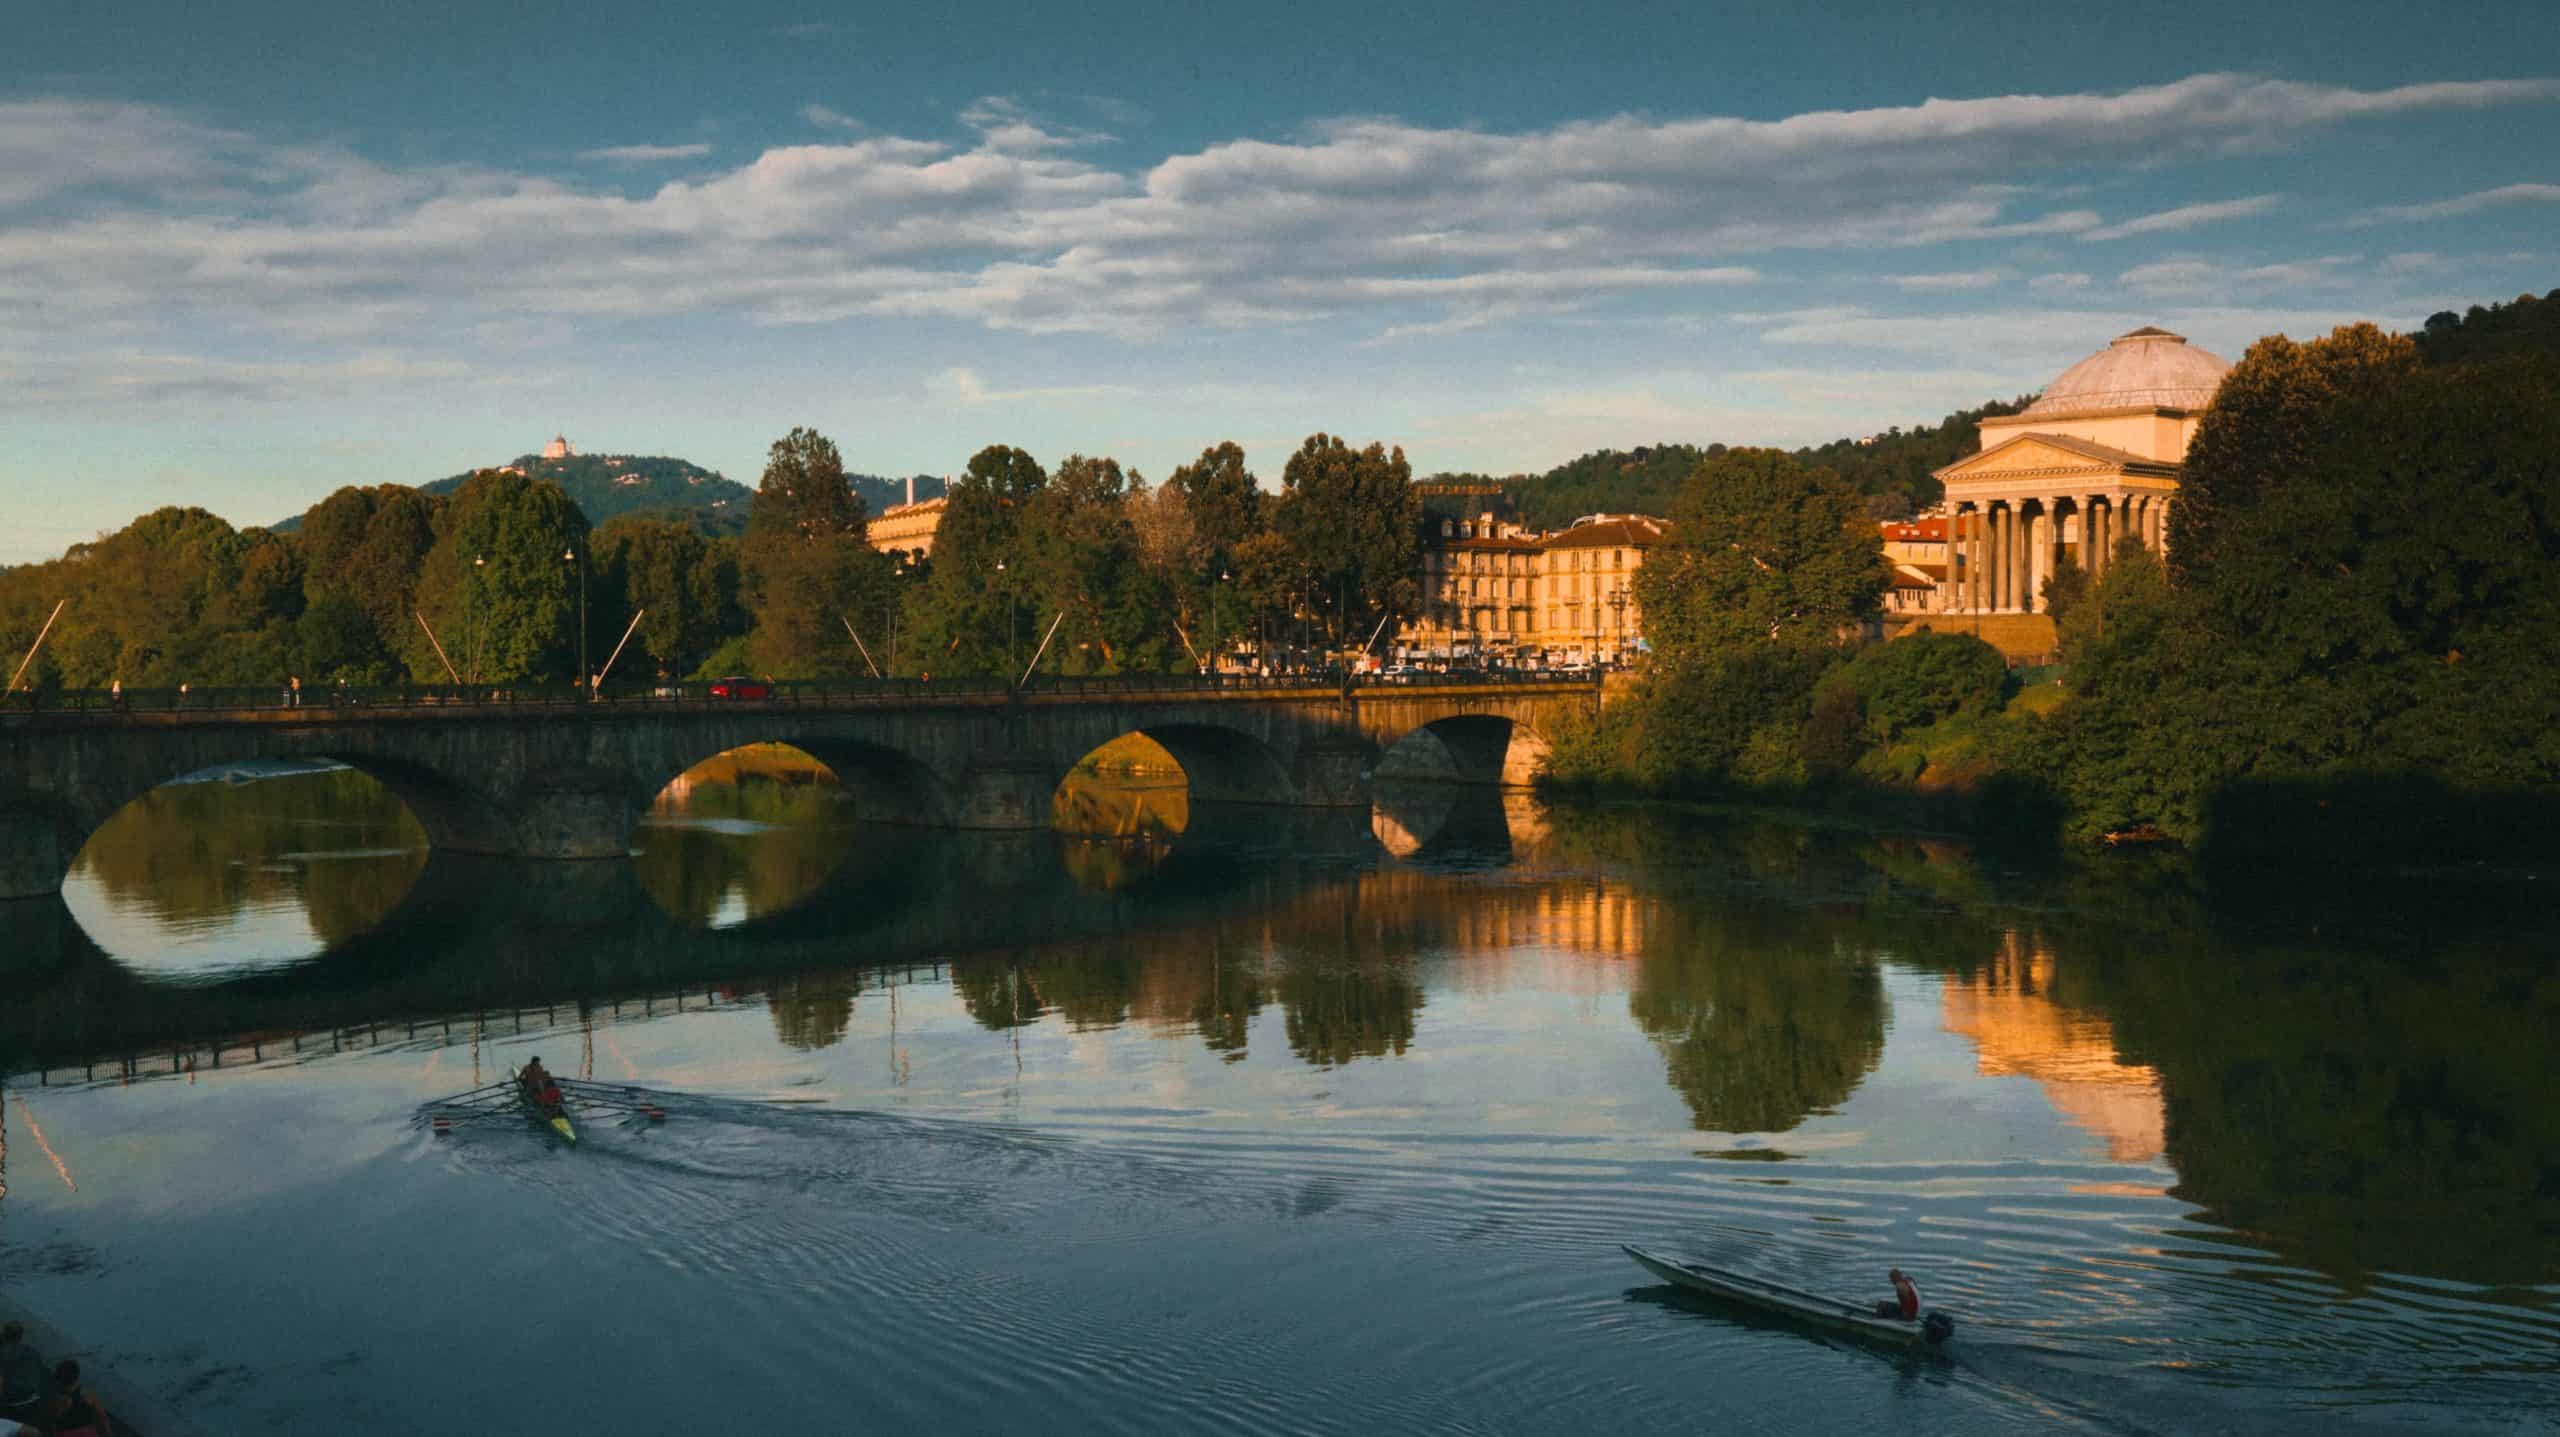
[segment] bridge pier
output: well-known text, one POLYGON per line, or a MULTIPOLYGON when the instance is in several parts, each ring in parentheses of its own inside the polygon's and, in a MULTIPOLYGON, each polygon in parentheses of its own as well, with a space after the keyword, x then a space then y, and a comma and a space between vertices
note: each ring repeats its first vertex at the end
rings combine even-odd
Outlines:
POLYGON ((1065 771, 1064 766, 1041 757, 991 752, 975 758, 961 777, 949 827, 989 830, 1045 830, 1051 825, 1054 797, 1065 771))
POLYGON ((42 898, 58 895, 80 845, 77 837, 65 833, 57 815, 36 807, 0 807, 0 900, 42 898))
POLYGON ((1324 735, 1309 742, 1300 753, 1295 772, 1299 806, 1315 808, 1368 808, 1372 801, 1370 778, 1376 755, 1368 743, 1350 735, 1324 735))
POLYGON ((518 794, 510 805, 514 843, 508 856, 541 859, 625 858, 632 852, 636 807, 625 783, 611 775, 579 773, 561 776, 518 794))

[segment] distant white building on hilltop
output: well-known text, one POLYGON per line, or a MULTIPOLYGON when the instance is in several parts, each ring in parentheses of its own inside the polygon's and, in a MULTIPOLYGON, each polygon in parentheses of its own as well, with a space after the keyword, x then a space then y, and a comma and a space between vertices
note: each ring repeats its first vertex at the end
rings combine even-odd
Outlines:
POLYGON ((557 460, 575 456, 576 452, 565 436, 555 435, 554 439, 543 449, 541 457, 546 460, 557 460))

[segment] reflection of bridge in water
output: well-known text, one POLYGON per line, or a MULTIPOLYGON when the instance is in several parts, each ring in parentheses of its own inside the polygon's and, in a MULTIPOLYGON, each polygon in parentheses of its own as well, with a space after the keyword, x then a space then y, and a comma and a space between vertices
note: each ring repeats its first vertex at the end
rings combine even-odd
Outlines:
MULTIPOLYGON (((588 1030, 578 1076, 593 1077, 592 1035, 597 1024, 636 1022, 736 1007, 762 999, 762 991, 714 987, 659 991, 597 1000, 582 999, 434 1017, 370 1021, 318 1030, 254 1034, 149 1052, 131 1052, 54 1067, 8 1071, 0 1080, 11 1085, 59 1086, 176 1078, 285 1061, 426 1044, 449 1046, 552 1033, 571 1021, 588 1030)), ((874 975, 883 986, 946 980, 945 964, 894 965, 874 975)))
MULTIPOLYGON (((843 861, 805 900, 728 928, 700 928, 670 915, 629 864, 528 864, 438 852, 384 921, 305 962, 215 981, 168 981, 129 970, 96 946, 59 900, 7 906, 14 951, 4 966, 20 999, 0 1010, 0 1071, 100 1066, 168 1072, 171 1054, 220 1052, 308 1035, 463 1021, 473 1014, 613 1004, 732 987, 752 987, 803 972, 930 966, 953 954, 1036 955, 1092 939, 1245 921, 1374 868, 1382 857, 1370 813, 1275 811, 1202 803, 1184 837, 1103 883, 1072 859, 1089 844, 1047 833, 979 834, 861 828, 843 861)), ((1504 863, 1511 855, 1502 796, 1484 789, 1432 785, 1402 797, 1397 831, 1432 835, 1409 855, 1424 862, 1455 853, 1463 863, 1504 863)))

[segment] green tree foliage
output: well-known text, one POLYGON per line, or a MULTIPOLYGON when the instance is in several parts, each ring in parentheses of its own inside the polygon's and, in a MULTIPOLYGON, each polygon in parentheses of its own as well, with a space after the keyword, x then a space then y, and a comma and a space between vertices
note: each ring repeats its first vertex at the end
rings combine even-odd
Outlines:
POLYGON ((870 671, 845 625, 855 617, 880 611, 891 583, 889 561, 866 544, 867 511, 849 481, 836 446, 818 432, 802 426, 773 444, 740 547, 744 601, 755 622, 750 649, 758 671, 784 677, 851 676, 870 671))
POLYGON ((2253 514, 2287 486, 2324 483, 2324 476, 2309 468, 2310 452, 2328 419, 2346 405, 2379 401, 2416 367, 2416 348, 2410 340, 2362 323, 2340 329, 2327 338, 2304 343, 2279 335, 2262 339, 2229 371, 2197 431, 2183 467, 2177 499, 2168 516, 2172 576, 2183 585, 2208 575, 2237 599, 2264 577, 2224 551, 2226 529, 2236 524, 2247 530, 2253 514))
POLYGON ((1897 425, 1876 436, 1837 439, 1821 446, 1796 451, 1796 458, 1810 466, 1829 469, 1867 500, 1871 518, 1904 518, 1942 498, 1943 489, 1934 472, 1976 451, 1981 420, 2020 412, 2035 397, 2031 395, 1948 414, 1936 423, 1905 430, 1897 425))
POLYGON ((1176 469, 1167 484, 1183 494, 1197 546, 1196 568, 1204 573, 1231 565, 1235 549, 1263 526, 1265 497, 1240 445, 1227 441, 1205 449, 1193 463, 1176 469))
POLYGON ((1954 717, 1996 712, 2006 696, 2009 676, 2004 659, 1996 648, 1971 635, 1929 632, 1867 646, 1823 677, 1814 694, 1817 710, 1834 694, 1853 700, 1867 744, 1885 745, 1912 731, 1954 717))
POLYGON ((1410 615, 1416 608, 1421 512, 1409 464, 1400 448, 1390 451, 1376 442, 1356 451, 1345 440, 1321 433, 1308 437, 1284 469, 1282 494, 1273 509, 1272 524, 1288 541, 1328 634, 1338 643, 1360 644, 1384 614, 1410 615))
MULTIPOLYGON (((384 681, 401 676, 398 657, 419 634, 412 613, 424 559, 435 543, 441 512, 449 500, 400 485, 342 488, 305 512, 296 535, 304 560, 303 596, 314 607, 332 599, 349 602, 366 617, 372 636, 368 646, 343 626, 343 612, 333 603, 324 613, 328 633, 306 663, 322 678, 346 677, 353 682, 384 681)), ((443 678, 439 665, 433 674, 419 673, 420 678, 443 678)))
POLYGON ((1700 463, 1673 505, 1671 530, 1637 575, 1636 589, 1655 651, 1677 659, 1777 641, 1828 645, 1875 614, 1890 573, 1882 557, 1880 534, 1857 497, 1827 471, 1811 469, 1781 451, 1743 448, 1700 463))
POLYGON ((902 646, 900 667, 911 672, 982 675, 1005 673, 1009 651, 1028 659, 1019 632, 1030 600, 1029 576, 1019 561, 1018 542, 1025 505, 1047 487, 1048 474, 1028 452, 997 444, 974 454, 961 478, 952 485, 936 536, 931 570, 907 608, 911 643, 902 646))
POLYGON ((1169 586, 1140 561, 1138 537, 1126 507, 1132 480, 1113 459, 1072 455, 1024 505, 1015 551, 1020 556, 1026 623, 1039 632, 1026 635, 1025 663, 1055 620, 1057 630, 1041 662, 1045 671, 1080 673, 1166 670, 1182 653, 1170 626, 1169 586))
POLYGON ((663 677, 689 673, 723 635, 742 625, 735 563, 720 562, 727 548, 681 520, 626 516, 606 523, 592 536, 597 620, 592 661, 601 670, 613 643, 636 612, 641 618, 616 671, 626 675, 653 670, 663 677))
MULTIPOLYGON (((2172 588, 2147 561, 2121 564, 2097 589, 2102 625, 2075 648, 2075 700, 2055 717, 2079 828, 2086 833, 2151 823, 2179 837, 2206 837, 2214 795, 2236 784, 2354 780, 2359 775, 2420 774, 2460 792, 2512 794, 2560 782, 2560 510, 2560 382, 2550 361, 2528 353, 2460 365, 2414 365, 2407 349, 2359 326, 2306 346, 2273 339, 2253 348, 2198 435, 2213 434, 2206 483, 2217 497, 2190 529, 2206 552, 2180 558, 2185 581, 2172 588)), ((2259 843, 2282 843, 2265 813, 2259 843)))
MULTIPOLYGON (((443 512, 443 529, 421 568, 417 602, 464 680, 491 683, 570 678, 576 661, 577 567, 563 556, 586 547, 586 520, 559 486, 501 470, 481 471, 458 489, 443 512)), ((412 675, 442 679, 445 668, 423 634, 408 641, 403 651, 412 675)))
MULTIPOLYGON (((1724 452, 1722 444, 1702 449, 1688 444, 1663 444, 1626 450, 1605 449, 1586 454, 1537 476, 1517 476, 1504 481, 1508 497, 1524 523, 1536 529, 1561 529, 1577 518, 1596 513, 1665 514, 1681 485, 1703 460, 1724 452)), ((1447 475, 1437 479, 1474 479, 1482 476, 1447 475)))
POLYGON ((154 511, 114 534, 72 548, 63 559, 0 571, 0 632, 13 670, 58 600, 69 601, 28 681, 38 686, 103 687, 120 680, 128 688, 280 683, 297 665, 292 622, 301 610, 301 560, 290 542, 263 530, 236 530, 219 517, 201 509, 172 507, 154 511))
POLYGON ((2476 305, 2460 316, 2445 310, 2429 317, 2416 338, 2422 358, 2431 363, 2458 363, 2504 355, 2537 354, 2548 356, 2560 353, 2560 289, 2539 298, 2528 292, 2509 304, 2476 305))

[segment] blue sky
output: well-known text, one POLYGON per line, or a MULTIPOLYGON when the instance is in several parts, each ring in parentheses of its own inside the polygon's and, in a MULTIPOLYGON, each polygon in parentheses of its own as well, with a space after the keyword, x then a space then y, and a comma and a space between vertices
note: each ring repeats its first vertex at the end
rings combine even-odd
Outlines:
POLYGON ((2560 286, 2560 12, 2541 4, 2140 5, 2100 16, 2040 6, 1535 5, 701 6, 61 5, 16 17, 0 65, 0 563, 46 555, 162 503, 198 503, 245 524, 295 513, 340 484, 422 480, 519 455, 561 430, 586 450, 680 454, 752 483, 773 437, 812 423, 867 472, 952 471, 984 443, 1117 455, 1155 477, 1218 439, 1243 441, 1266 478, 1316 429, 1404 444, 1420 469, 1538 470, 1595 447, 1671 440, 1800 443, 1923 420, 1985 397, 2025 392, 2124 328, 2160 322, 2231 358, 2256 337, 2369 318, 2405 329, 2435 310, 2560 286))

